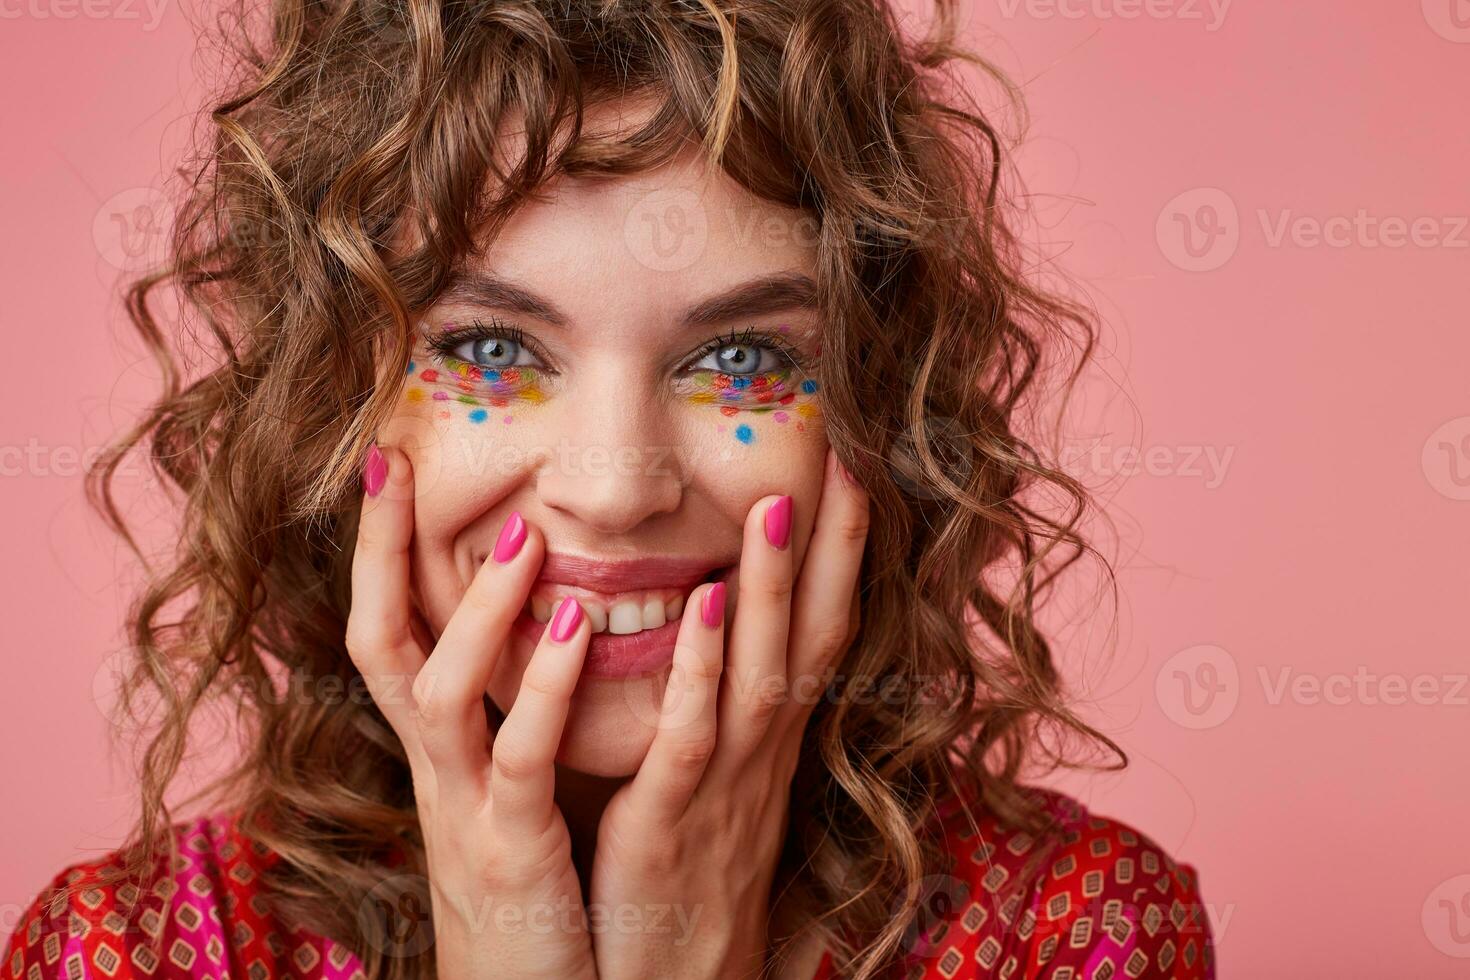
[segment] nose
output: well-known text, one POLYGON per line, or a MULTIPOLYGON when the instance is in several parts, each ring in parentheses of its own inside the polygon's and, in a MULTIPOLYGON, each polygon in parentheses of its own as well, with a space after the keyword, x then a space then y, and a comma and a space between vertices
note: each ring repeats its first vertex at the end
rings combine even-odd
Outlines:
POLYGON ((674 443, 674 430, 667 407, 627 373, 596 386, 595 392, 584 387, 563 402, 558 441, 538 472, 537 485, 543 504, 583 524, 588 531, 603 535, 624 535, 657 515, 676 512, 683 494, 679 448, 674 443))

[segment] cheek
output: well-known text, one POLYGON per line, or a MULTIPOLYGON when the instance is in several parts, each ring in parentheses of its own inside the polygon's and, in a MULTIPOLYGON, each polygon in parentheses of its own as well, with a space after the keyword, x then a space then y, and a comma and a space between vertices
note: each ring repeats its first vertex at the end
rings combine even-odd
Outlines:
POLYGON ((819 382, 814 379, 793 379, 777 374, 759 375, 743 378, 711 372, 700 372, 679 389, 683 404, 713 426, 713 433, 724 442, 754 449, 773 439, 790 447, 806 441, 802 437, 824 430, 819 397, 819 382))
POLYGON ((433 398, 442 388, 411 384, 405 390, 392 416, 378 432, 379 442, 401 448, 410 459, 414 473, 414 538, 412 546, 412 576, 425 616, 436 631, 443 629, 474 572, 472 559, 463 543, 469 540, 494 540, 500 529, 488 525, 503 518, 503 501, 520 485, 539 457, 538 448, 546 444, 544 425, 530 422, 535 413, 514 402, 504 407, 492 406, 487 399, 433 398))
POLYGON ((456 362, 444 365, 420 359, 410 362, 407 371, 409 377, 403 395, 404 406, 427 418, 443 423, 461 420, 471 425, 495 427, 515 425, 516 419, 545 401, 546 392, 538 372, 529 368, 508 368, 496 371, 456 362))

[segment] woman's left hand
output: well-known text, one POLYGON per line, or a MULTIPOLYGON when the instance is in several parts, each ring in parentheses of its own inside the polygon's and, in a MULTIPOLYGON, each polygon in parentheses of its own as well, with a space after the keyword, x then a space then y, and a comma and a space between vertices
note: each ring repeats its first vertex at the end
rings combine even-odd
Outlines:
POLYGON ((770 893, 786 833, 791 784, 806 722, 825 688, 827 670, 851 644, 857 631, 859 572, 869 526, 866 492, 849 481, 829 448, 822 497, 798 580, 792 555, 792 500, 771 496, 758 501, 747 518, 736 586, 738 598, 725 644, 724 584, 703 585, 691 596, 684 611, 656 735, 638 773, 611 799, 600 822, 588 906, 600 979, 664 977, 695 978, 755 977, 765 964, 770 893))

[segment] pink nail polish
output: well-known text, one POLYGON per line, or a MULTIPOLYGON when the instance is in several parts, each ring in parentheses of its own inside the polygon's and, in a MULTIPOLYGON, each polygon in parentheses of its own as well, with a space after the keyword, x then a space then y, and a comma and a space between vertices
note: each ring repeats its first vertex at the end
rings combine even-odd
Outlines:
POLYGON ((362 477, 362 481, 365 492, 370 497, 376 497, 382 490, 385 484, 388 473, 388 465, 386 459, 375 442, 370 447, 366 455, 362 477))
POLYGON ((493 551, 493 556, 498 563, 507 563, 519 553, 527 537, 527 530, 524 520, 516 510, 508 518, 502 528, 493 551))
POLYGON ((705 594, 701 602, 701 619, 708 628, 718 628, 723 618, 726 592, 726 586, 724 582, 716 582, 705 594))
POLYGON ((584 616, 581 606, 573 597, 569 596, 563 598, 550 622, 550 629, 553 640, 558 643, 565 643, 578 628, 584 616))
POLYGON ((785 547, 789 538, 792 516, 792 498, 788 495, 782 495, 776 503, 767 509, 764 519, 764 529, 768 542, 775 548, 779 550, 785 547))

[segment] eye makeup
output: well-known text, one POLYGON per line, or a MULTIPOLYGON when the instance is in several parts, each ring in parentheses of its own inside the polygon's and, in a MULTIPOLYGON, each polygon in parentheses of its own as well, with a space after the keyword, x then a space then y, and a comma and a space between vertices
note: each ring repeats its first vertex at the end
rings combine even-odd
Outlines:
MULTIPOLYGON (((424 330, 423 339, 429 355, 427 364, 412 360, 408 367, 409 383, 402 397, 410 404, 435 403, 435 418, 453 418, 451 410, 457 405, 471 423, 481 424, 495 417, 508 425, 514 421, 513 408, 543 402, 548 398, 545 382, 550 373, 539 364, 511 364, 501 367, 472 363, 460 355, 465 345, 486 340, 509 341, 517 351, 539 356, 534 343, 518 328, 495 319, 489 326, 476 319, 469 328, 447 323, 437 331, 424 330)), ((776 369, 744 374, 687 367, 674 379, 674 392, 691 405, 716 407, 724 418, 747 414, 804 431, 806 422, 819 417, 817 380, 805 377, 807 358, 785 339, 749 329, 710 341, 686 363, 691 365, 733 347, 757 348, 756 363, 764 356, 781 363, 776 369)), ((756 440, 756 430, 751 424, 740 424, 733 429, 734 439, 748 446, 756 440)), ((784 334, 791 328, 783 323, 778 329, 784 334)), ((721 433, 732 430, 722 423, 718 428, 721 433)))

